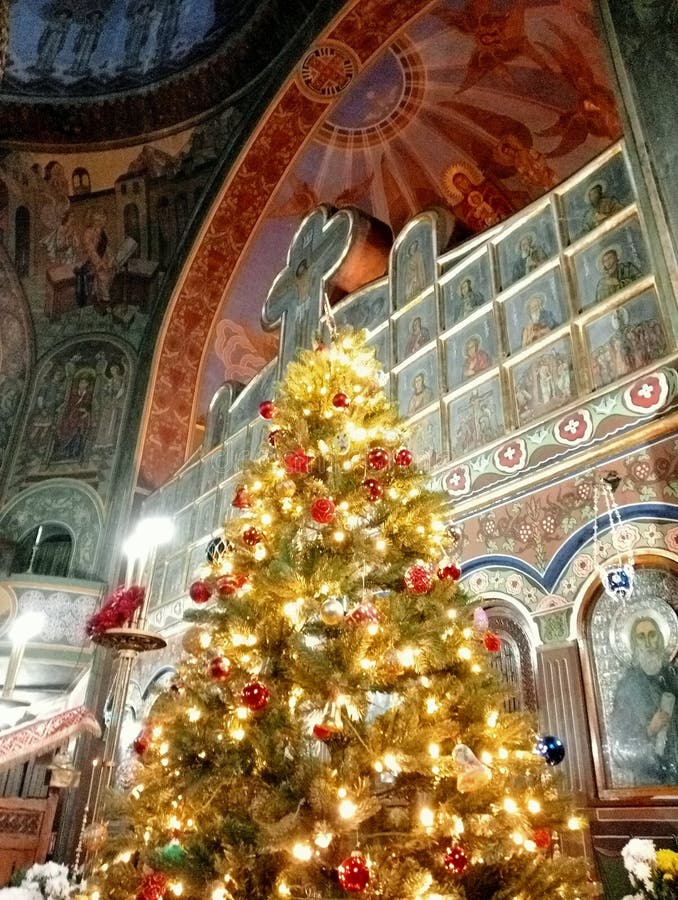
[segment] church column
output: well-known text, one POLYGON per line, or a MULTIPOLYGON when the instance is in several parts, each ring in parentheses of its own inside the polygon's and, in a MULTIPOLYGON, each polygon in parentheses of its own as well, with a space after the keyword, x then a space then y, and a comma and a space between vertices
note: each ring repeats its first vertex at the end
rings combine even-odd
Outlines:
MULTIPOLYGON (((594 772, 589 729, 585 704, 582 671, 577 642, 571 641, 554 644, 545 644, 537 648, 537 688, 539 723, 540 734, 559 736, 565 745, 566 755, 561 767, 567 786, 572 793, 577 807, 585 809, 595 794, 594 772)), ((562 837, 564 851, 570 855, 583 856, 591 861, 593 855, 589 832, 584 829, 576 832, 569 832, 562 837)))

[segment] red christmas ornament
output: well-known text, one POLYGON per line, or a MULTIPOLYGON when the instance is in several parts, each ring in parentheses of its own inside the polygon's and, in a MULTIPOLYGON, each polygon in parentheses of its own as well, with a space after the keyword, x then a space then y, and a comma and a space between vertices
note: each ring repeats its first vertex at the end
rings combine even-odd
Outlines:
POLYGON ((437 577, 441 580, 448 580, 446 579, 457 581, 461 575, 461 570, 456 564, 450 563, 439 566, 437 573, 437 577))
POLYGON ((209 676, 216 681, 220 681, 227 680, 231 674, 231 663, 227 658, 220 656, 215 656, 210 661, 208 665, 209 676))
POLYGON ((249 547, 253 547, 262 541, 263 537, 262 533, 258 529, 253 526, 251 526, 242 533, 242 538, 245 544, 249 547))
POLYGON ((312 730, 313 735, 318 741, 326 742, 330 740, 338 734, 340 730, 332 728, 323 722, 315 724, 312 730))
POLYGON ((338 409, 345 409, 349 406, 350 402, 348 395, 342 392, 339 392, 333 397, 332 402, 334 407, 338 409))
POLYGON ((147 751, 150 745, 151 736, 148 729, 143 729, 137 736, 133 742, 132 747, 135 753, 139 756, 143 756, 147 751))
POLYGON ((200 604, 206 603, 211 598, 212 591, 208 584, 201 580, 199 580, 192 583, 189 589, 189 594, 191 598, 195 603, 200 604))
POLYGON ((321 340, 319 340, 315 345, 314 347, 314 351, 319 353, 324 352, 328 350, 327 345, 321 340))
POLYGON ((401 448, 396 453, 394 459, 397 466, 402 467, 409 467, 412 463, 414 459, 413 453, 408 448, 401 448))
POLYGON ((275 447, 277 439, 278 434, 280 429, 272 429, 269 433, 267 438, 268 442, 271 446, 275 447))
POLYGON ((362 482, 361 486, 364 490, 368 500, 375 502, 379 500, 383 495, 383 487, 377 479, 371 478, 367 478, 362 482))
POLYGON ((353 893, 360 893, 366 888, 370 880, 370 873, 369 868, 365 859, 360 853, 355 852, 341 862, 337 869, 338 879, 341 886, 345 891, 353 893))
POLYGON ((538 849, 545 850, 550 849, 552 842, 552 838, 551 831, 546 828, 535 828, 533 831, 533 839, 535 844, 538 849))
POLYGON ((335 514, 335 503, 329 498, 319 498, 314 500, 311 506, 310 513, 314 521, 320 524, 329 524, 334 520, 335 514))
POLYGON ((270 698, 270 693, 267 687, 261 682, 257 681, 253 681, 244 686, 241 693, 241 701, 242 705, 255 712, 263 711, 268 705, 270 698))
POLYGON ((155 871, 146 875, 143 880, 136 896, 136 900, 162 900, 168 887, 168 879, 163 873, 155 871))
POLYGON ((449 871, 459 875, 464 873, 468 866, 468 859, 463 849, 457 843, 448 847, 445 852, 444 859, 445 868, 449 871))
POLYGON ((389 463, 389 454, 387 450, 381 447, 373 447, 368 451, 366 459, 368 467, 374 470, 381 470, 386 468, 389 463))
POLYGON ((347 621, 356 624, 365 624, 378 623, 380 620, 380 614, 376 607, 370 601, 363 601, 345 616, 347 621))
POLYGON ((433 584, 433 579, 430 571, 426 566, 419 564, 414 564, 407 569, 404 576, 405 583, 407 588, 411 593, 418 594, 426 594, 431 588, 433 584))
POLYGON ((497 653, 500 651, 502 642, 500 637, 491 631, 487 631, 483 636, 483 643, 486 650, 492 653, 497 653))
POLYGON ((273 402, 269 400, 259 403, 259 414, 263 419, 269 420, 273 418, 275 411, 275 406, 273 402))
POLYGON ((237 487, 232 503, 232 507, 243 510, 251 508, 251 499, 247 487, 242 485, 237 487))
POLYGON ((230 574, 220 577, 217 581, 217 588, 220 594, 229 596, 235 594, 239 589, 243 587, 247 580, 246 576, 239 574, 230 574))
POLYGON ((301 447, 284 456, 284 462, 286 469, 289 474, 304 474, 308 473, 310 464, 312 457, 308 456, 301 447))

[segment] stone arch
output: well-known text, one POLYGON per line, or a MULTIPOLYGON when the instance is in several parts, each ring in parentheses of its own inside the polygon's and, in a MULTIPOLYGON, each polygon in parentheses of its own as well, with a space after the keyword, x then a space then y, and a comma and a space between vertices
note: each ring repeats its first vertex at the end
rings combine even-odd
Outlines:
POLYGON ((104 516, 101 499, 91 487, 75 480, 55 478, 28 488, 13 498, 0 515, 0 534, 12 541, 18 541, 27 531, 43 522, 51 522, 62 526, 70 531, 74 539, 69 574, 70 578, 97 579, 97 559, 101 541, 104 516))

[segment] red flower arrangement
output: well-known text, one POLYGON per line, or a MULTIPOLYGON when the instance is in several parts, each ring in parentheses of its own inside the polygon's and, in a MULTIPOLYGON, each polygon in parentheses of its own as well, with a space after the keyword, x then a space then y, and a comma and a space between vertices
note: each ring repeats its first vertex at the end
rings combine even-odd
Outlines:
POLYGON ((130 623, 136 612, 142 605, 146 591, 142 586, 134 585, 127 587, 121 585, 108 596, 101 608, 88 619, 86 626, 86 632, 90 637, 99 635, 110 629, 122 627, 130 623))

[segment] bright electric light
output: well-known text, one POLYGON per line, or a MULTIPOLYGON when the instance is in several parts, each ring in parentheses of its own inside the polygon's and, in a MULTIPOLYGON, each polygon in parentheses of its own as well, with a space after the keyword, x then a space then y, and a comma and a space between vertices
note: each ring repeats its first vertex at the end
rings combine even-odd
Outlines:
POLYGON ((427 807, 423 807, 420 811, 419 817, 422 825, 426 828, 430 828, 434 826, 435 820, 435 814, 433 810, 427 807))
POLYGON ((160 545, 168 543, 172 538, 174 531, 173 521, 167 517, 149 517, 140 520, 136 525, 132 533, 123 544, 123 553, 127 556, 138 558, 160 545))
POLYGON ((533 799, 530 799, 527 804, 528 811, 533 814, 538 814, 541 810, 541 806, 539 802, 533 799))
POLYGON ((510 814, 515 814, 518 809, 517 803, 511 797, 506 797, 503 805, 506 812, 510 814))
POLYGON ((304 862, 310 861, 313 855, 313 851, 310 845, 306 843, 298 843, 293 846, 292 852, 293 856, 297 859, 304 862))
POLYGON ((333 838, 332 833, 328 832, 318 832, 315 837, 314 841, 317 846, 322 849, 326 849, 330 844, 333 838))
POLYGON ((23 644, 27 643, 35 637, 40 634, 46 623, 47 619, 44 612, 36 611, 25 611, 16 618, 8 631, 11 642, 17 644, 23 644))
POLYGON ((357 811, 357 807, 355 803, 348 799, 344 799, 339 805, 339 815, 344 819, 350 819, 354 817, 357 811))

